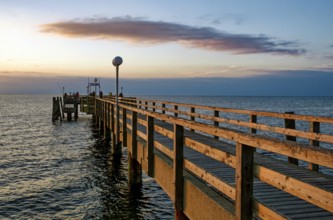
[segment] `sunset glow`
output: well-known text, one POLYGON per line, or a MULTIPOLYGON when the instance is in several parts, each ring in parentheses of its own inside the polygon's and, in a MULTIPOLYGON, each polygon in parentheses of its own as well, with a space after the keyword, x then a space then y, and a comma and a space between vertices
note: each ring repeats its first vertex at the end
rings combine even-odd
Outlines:
POLYGON ((14 0, 10 1, 0 0, 0 89, 0 93, 6 93, 4 82, 19 85, 20 77, 46 78, 55 77, 91 77, 114 78, 113 57, 120 55, 125 59, 121 69, 121 78, 126 79, 201 78, 219 77, 234 78, 255 77, 273 74, 277 72, 300 71, 333 72, 333 31, 331 27, 333 2, 329 0, 313 1, 277 1, 273 2, 253 1, 249 2, 213 1, 193 1, 193 3, 181 3, 177 1, 160 2, 142 1, 138 2, 124 1, 116 3, 108 1, 46 1, 32 0, 22 1, 14 0))

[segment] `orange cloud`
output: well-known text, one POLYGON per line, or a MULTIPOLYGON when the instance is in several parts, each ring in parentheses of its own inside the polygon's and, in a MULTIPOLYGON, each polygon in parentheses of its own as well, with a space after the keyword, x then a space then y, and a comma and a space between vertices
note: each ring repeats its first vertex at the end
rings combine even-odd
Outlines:
POLYGON ((213 28, 207 27, 196 27, 174 23, 158 21, 159 22, 150 21, 128 17, 122 18, 117 17, 115 18, 105 18, 76 20, 60 22, 45 24, 41 26, 41 31, 47 33, 58 34, 69 37, 87 37, 100 39, 123 40, 140 44, 157 44, 171 42, 176 42, 191 47, 199 48, 207 50, 222 51, 229 51, 236 54, 267 53, 285 55, 300 55, 306 53, 305 49, 299 48, 299 43, 295 41, 280 41, 265 35, 259 35, 257 36, 245 34, 234 34, 223 32, 213 28))

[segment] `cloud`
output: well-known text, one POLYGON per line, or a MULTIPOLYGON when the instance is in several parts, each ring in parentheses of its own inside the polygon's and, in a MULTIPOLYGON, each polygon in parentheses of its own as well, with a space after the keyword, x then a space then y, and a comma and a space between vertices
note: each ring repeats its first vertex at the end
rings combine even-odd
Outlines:
POLYGON ((137 18, 128 17, 114 18, 96 18, 75 20, 45 24, 41 26, 41 31, 45 33, 58 34, 69 37, 87 37, 99 39, 118 40, 124 40, 132 43, 141 44, 158 44, 172 42, 176 42, 189 47, 199 48, 207 50, 218 51, 227 51, 238 54, 267 53, 285 55, 300 55, 306 53, 305 49, 299 48, 299 43, 296 41, 283 41, 264 35, 234 34, 225 32, 209 27, 197 27, 168 22, 156 21, 149 21, 137 18))

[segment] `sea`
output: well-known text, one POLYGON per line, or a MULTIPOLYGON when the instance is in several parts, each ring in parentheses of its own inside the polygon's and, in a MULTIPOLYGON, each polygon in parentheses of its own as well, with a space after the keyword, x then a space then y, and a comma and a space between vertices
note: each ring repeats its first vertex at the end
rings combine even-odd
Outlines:
MULTIPOLYGON (((110 152, 110 144, 102 139, 95 127, 91 116, 80 112, 78 121, 52 122, 52 95, 0 95, 0 219, 174 219, 173 203, 154 180, 143 173, 143 183, 141 188, 131 189, 128 184, 128 175, 127 150, 123 149, 122 159, 114 158, 110 152)), ((248 109, 279 112, 293 111, 297 114, 333 117, 333 97, 247 97, 203 96, 140 96, 139 98, 154 100, 161 100, 240 109, 248 109)), ((328 129, 328 133, 333 134, 333 131, 328 129)))

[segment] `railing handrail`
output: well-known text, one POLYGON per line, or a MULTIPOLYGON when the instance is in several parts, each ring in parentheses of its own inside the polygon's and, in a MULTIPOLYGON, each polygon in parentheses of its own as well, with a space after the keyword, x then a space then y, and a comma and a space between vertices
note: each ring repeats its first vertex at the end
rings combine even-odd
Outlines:
MULTIPOLYGON (((147 115, 163 121, 167 121, 172 124, 175 124, 183 126, 188 129, 192 129, 198 131, 211 135, 217 136, 221 138, 251 146, 252 147, 261 149, 302 160, 307 162, 314 163, 331 168, 333 168, 333 150, 325 148, 318 146, 313 146, 285 140, 281 140, 276 138, 268 137, 256 134, 251 134, 234 130, 233 129, 217 127, 216 126, 202 123, 172 116, 135 107, 120 103, 119 106, 128 110, 137 112, 143 115, 147 115), (313 155, 313 157, 309 157, 309 155, 313 155), (321 158, 319 162, 317 158, 321 158)), ((115 102, 108 100, 109 103, 115 104, 115 102)), ((106 100, 99 99, 98 100, 104 101, 106 100)))
MULTIPOLYGON (((194 120, 197 118, 214 121, 212 122, 217 123, 222 123, 245 127, 249 128, 253 130, 260 130, 279 134, 291 136, 308 139, 308 140, 324 142, 332 144, 333 142, 333 135, 320 133, 315 131, 308 131, 286 128, 264 124, 256 123, 258 122, 247 121, 225 118, 218 116, 214 116, 201 113, 197 113, 193 111, 184 111, 177 109, 168 108, 161 105, 164 104, 169 103, 176 106, 185 106, 192 109, 195 109, 195 106, 203 106, 199 105, 184 104, 172 102, 160 102, 161 106, 155 104, 158 101, 152 100, 143 100, 137 99, 136 104, 143 108, 147 109, 160 110, 163 112, 168 112, 176 114, 188 116, 194 120), (153 103, 153 105, 148 105, 149 101, 153 103)), ((217 111, 223 109, 228 109, 230 113, 235 113, 236 110, 238 114, 244 114, 241 112, 245 112, 249 116, 263 116, 271 115, 268 117, 274 117, 274 115, 278 115, 281 119, 289 120, 293 120, 297 118, 302 118, 302 120, 311 123, 317 123, 331 121, 333 122, 333 118, 318 116, 312 116, 292 114, 267 112, 231 109, 218 107, 207 107, 211 110, 217 111), (316 118, 315 122, 312 120, 307 120, 307 118, 316 118)), ((129 103, 124 97, 122 103, 134 104, 132 98, 129 103)))
MULTIPOLYGON (((311 163, 333 168, 333 150, 309 144, 303 144, 287 140, 282 140, 251 133, 247 133, 235 130, 204 123, 159 112, 148 110, 147 100, 143 106, 141 100, 134 102, 124 102, 119 104, 120 108, 131 111, 133 116, 125 115, 126 117, 131 119, 135 116, 136 119, 134 124, 125 126, 131 130, 135 129, 135 135, 142 138, 148 142, 149 134, 136 130, 137 123, 143 125, 148 129, 148 118, 152 118, 164 121, 174 126, 174 130, 170 131, 155 124, 153 130, 175 140, 181 138, 176 133, 175 127, 179 126, 179 129, 185 129, 198 131, 208 135, 215 136, 234 142, 236 147, 236 153, 232 154, 215 148, 196 145, 195 141, 186 136, 182 132, 183 144, 203 154, 228 165, 236 169, 236 186, 232 186, 222 181, 210 176, 205 172, 182 156, 183 163, 182 167, 187 169, 219 189, 223 193, 235 201, 236 207, 236 216, 242 216, 247 208, 244 200, 257 207, 252 206, 254 212, 261 213, 269 208, 263 206, 263 204, 255 200, 252 190, 246 190, 247 184, 253 184, 253 177, 257 177, 258 179, 306 201, 333 213, 333 193, 319 187, 280 172, 266 167, 259 164, 252 159, 256 148, 298 159, 311 163), (146 116, 146 120, 138 118, 137 113, 146 116)), ((175 161, 176 154, 175 149, 171 150, 167 148, 157 141, 154 141, 155 148, 159 149, 175 161)), ((105 104, 111 105, 111 112, 114 111, 115 102, 111 100, 96 99, 97 102, 103 102, 99 109, 105 108, 105 104)), ((273 209, 268 212, 273 215, 278 215, 273 209)), ((155 102, 150 108, 157 107, 155 102)), ((177 113, 182 113, 177 110, 177 113)))
POLYGON ((222 107, 207 106, 195 104, 180 103, 176 102, 165 101, 153 100, 149 100, 137 99, 137 101, 141 101, 155 103, 167 104, 172 105, 176 105, 179 107, 191 107, 198 108, 203 110, 207 110, 218 111, 228 113, 242 114, 249 115, 254 115, 268 117, 272 117, 284 119, 292 119, 296 120, 326 123, 332 123, 333 125, 333 118, 322 116, 300 115, 302 114, 292 114, 273 112, 268 111, 252 110, 238 109, 222 107))

